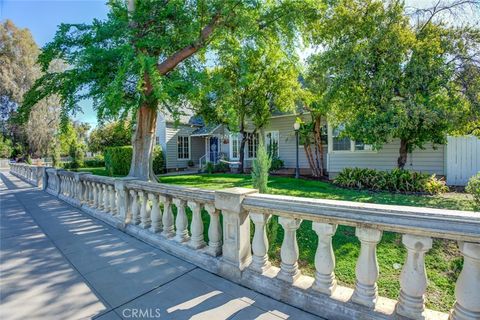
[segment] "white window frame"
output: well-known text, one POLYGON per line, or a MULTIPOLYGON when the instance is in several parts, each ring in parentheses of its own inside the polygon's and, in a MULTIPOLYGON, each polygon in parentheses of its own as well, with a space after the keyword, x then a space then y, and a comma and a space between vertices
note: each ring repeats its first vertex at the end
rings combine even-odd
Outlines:
POLYGON ((177 146, 176 144, 177 150, 176 149, 177 156, 177 160, 180 161, 187 161, 191 160, 191 137, 188 135, 177 135, 177 146), (178 150, 179 144, 179 139, 181 138, 185 138, 186 136, 188 143, 188 158, 181 158, 180 159, 178 150))
POLYGON ((273 130, 275 131, 266 131, 265 134, 265 147, 268 153, 268 143, 267 138, 268 134, 271 134, 273 136, 274 133, 276 135, 277 143, 277 154, 273 156, 279 157, 280 141, 280 135, 278 130, 273 130))
POLYGON ((350 149, 348 150, 333 150, 333 126, 329 123, 327 124, 328 142, 328 153, 376 153, 379 151, 372 149, 374 148, 367 150, 356 150, 355 147, 356 141, 351 139, 350 140, 350 149))
POLYGON ((229 149, 230 159, 235 160, 239 160, 240 156, 240 150, 241 138, 241 134, 239 133, 231 133, 229 139, 230 137, 229 149), (233 141, 235 140, 237 141, 238 149, 238 157, 234 157, 233 154, 233 141))
POLYGON ((249 132, 245 134, 249 134, 253 135, 253 134, 257 136, 257 148, 255 152, 255 156, 250 158, 249 153, 250 140, 247 140, 245 147, 246 147, 244 151, 246 151, 246 157, 244 157, 248 160, 252 160, 256 159, 256 156, 258 152, 258 148, 260 144, 260 140, 259 142, 260 136, 258 132, 254 133, 253 132, 249 132))

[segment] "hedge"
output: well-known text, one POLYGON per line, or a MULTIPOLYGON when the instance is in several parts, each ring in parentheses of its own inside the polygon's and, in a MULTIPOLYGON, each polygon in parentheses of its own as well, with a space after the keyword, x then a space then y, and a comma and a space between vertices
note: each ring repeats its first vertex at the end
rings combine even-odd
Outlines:
POLYGON ((132 161, 133 150, 132 146, 124 146, 122 147, 106 147, 104 156, 106 171, 111 175, 128 175, 130 169, 131 159, 132 161))
POLYGON ((334 180, 334 183, 340 186, 348 188, 363 189, 378 191, 384 191, 410 193, 422 193, 435 194, 447 192, 448 188, 445 184, 444 180, 435 178, 435 175, 400 169, 394 169, 390 171, 381 171, 373 169, 363 168, 344 168, 334 180))

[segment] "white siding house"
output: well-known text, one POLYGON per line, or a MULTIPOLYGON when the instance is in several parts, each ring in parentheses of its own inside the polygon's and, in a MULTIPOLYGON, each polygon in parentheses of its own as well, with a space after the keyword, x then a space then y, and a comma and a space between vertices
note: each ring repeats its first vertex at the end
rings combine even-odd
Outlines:
MULTIPOLYGON (((168 121, 159 121, 158 135, 160 144, 165 145, 167 169, 174 170, 186 168, 189 160, 193 160, 197 168, 203 160, 215 162, 222 157, 234 162, 239 160, 239 134, 231 133, 224 125, 208 126, 189 123, 185 118, 183 123, 176 125, 168 121), (189 158, 179 157, 179 137, 188 137, 189 158)), ((390 170, 396 167, 399 150, 400 142, 396 140, 386 144, 379 150, 372 150, 370 146, 357 143, 346 138, 337 137, 337 131, 328 125, 328 137, 324 149, 326 168, 330 178, 335 177, 342 169, 350 167, 359 167, 383 170, 390 170)), ((285 168, 295 168, 296 162, 294 121, 299 115, 280 115, 273 116, 263 130, 267 146, 273 142, 278 148, 277 154, 280 159, 284 161, 285 168)), ((417 149, 408 154, 406 168, 417 171, 443 176, 447 176, 447 158, 459 159, 458 155, 453 157, 447 155, 447 148, 443 145, 432 146, 427 144, 424 149, 417 149)), ((259 137, 259 132, 245 148, 245 168, 251 167, 259 137)), ((299 167, 303 173, 310 173, 310 168, 302 145, 299 145, 299 167)), ((480 157, 466 156, 470 160, 468 167, 471 172, 480 171, 480 157)), ((302 115, 303 120, 308 120, 309 115, 302 115)), ((247 131, 253 132, 251 124, 247 131)))

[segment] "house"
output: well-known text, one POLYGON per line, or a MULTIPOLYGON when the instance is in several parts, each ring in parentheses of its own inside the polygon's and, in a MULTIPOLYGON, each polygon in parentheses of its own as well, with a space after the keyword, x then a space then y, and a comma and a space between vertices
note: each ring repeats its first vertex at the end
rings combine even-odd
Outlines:
MULTIPOLYGON (((169 116, 160 115, 157 128, 157 143, 161 145, 166 155, 166 166, 168 171, 188 169, 189 160, 193 170, 203 167, 206 162, 217 162, 222 158, 233 162, 239 159, 240 139, 239 135, 231 132, 223 125, 206 125, 202 119, 191 114, 185 113, 176 124, 169 116)), ((405 168, 446 177, 450 171, 449 184, 464 185, 470 176, 480 170, 480 140, 473 137, 454 138, 449 136, 449 145, 439 145, 434 148, 430 145, 426 145, 424 149, 417 149, 408 155, 407 163, 405 168), (468 139, 466 143, 462 139, 468 139)), ((342 169, 349 167, 360 167, 384 170, 390 170, 396 167, 400 142, 396 141, 386 144, 379 150, 374 150, 368 145, 345 138, 340 137, 340 129, 326 125, 328 134, 325 138, 325 147, 324 151, 327 171, 330 178, 334 178, 342 169)), ((267 147, 275 146, 274 152, 284 163, 285 168, 293 169, 296 165, 295 136, 293 125, 298 115, 288 114, 279 114, 271 117, 270 121, 263 131, 267 147)), ((245 148, 245 168, 251 167, 259 142, 258 132, 250 138, 245 148)), ((302 145, 299 145, 299 167, 302 174, 310 173, 309 164, 302 145)), ((307 120, 309 115, 305 114, 301 116, 307 120)), ((252 132, 254 128, 250 127, 247 131, 252 132)))

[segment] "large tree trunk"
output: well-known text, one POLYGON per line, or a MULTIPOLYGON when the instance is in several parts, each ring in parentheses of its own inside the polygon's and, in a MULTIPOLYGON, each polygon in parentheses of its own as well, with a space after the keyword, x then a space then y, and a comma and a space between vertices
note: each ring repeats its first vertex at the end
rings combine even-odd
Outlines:
POLYGON ((408 141, 404 139, 401 139, 400 144, 399 152, 399 156, 397 162, 398 168, 403 169, 404 169, 405 165, 407 161, 408 151, 408 141))
POLYGON ((157 120, 157 105, 151 106, 145 103, 139 108, 137 115, 137 121, 135 131, 132 139, 133 147, 133 153, 129 176, 137 179, 156 182, 157 180, 152 167, 153 159, 152 155, 155 141, 155 137, 157 120))

